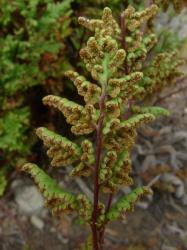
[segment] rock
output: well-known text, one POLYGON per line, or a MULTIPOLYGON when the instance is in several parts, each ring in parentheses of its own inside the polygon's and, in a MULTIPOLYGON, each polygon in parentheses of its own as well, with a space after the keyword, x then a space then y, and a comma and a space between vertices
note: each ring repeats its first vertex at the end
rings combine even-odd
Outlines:
POLYGON ((43 210, 41 212, 40 216, 43 220, 44 219, 49 215, 49 210, 47 208, 43 208, 43 210))
POLYGON ((185 194, 182 199, 182 204, 185 206, 187 206, 187 194, 185 194))
POLYGON ((42 230, 44 227, 44 223, 42 219, 35 215, 32 215, 30 220, 34 227, 35 226, 37 229, 42 230))
POLYGON ((183 181, 179 179, 180 178, 176 176, 173 174, 169 173, 165 173, 163 174, 162 174, 160 179, 164 182, 172 185, 175 189, 175 194, 176 198, 181 199, 185 194, 185 190, 183 181))
POLYGON ((164 245, 162 249, 165 250, 176 250, 176 248, 171 246, 168 246, 164 245))
POLYGON ((20 179, 18 179, 14 180, 11 184, 11 188, 13 191, 13 192, 19 187, 20 187, 24 185, 24 181, 20 179))
POLYGON ((138 207, 141 209, 145 210, 148 209, 149 205, 149 203, 147 202, 137 202, 136 205, 138 207))
POLYGON ((44 206, 44 201, 42 196, 39 192, 35 186, 20 186, 16 189, 15 194, 15 200, 19 208, 20 212, 21 212, 27 215, 33 215, 40 214, 44 206))

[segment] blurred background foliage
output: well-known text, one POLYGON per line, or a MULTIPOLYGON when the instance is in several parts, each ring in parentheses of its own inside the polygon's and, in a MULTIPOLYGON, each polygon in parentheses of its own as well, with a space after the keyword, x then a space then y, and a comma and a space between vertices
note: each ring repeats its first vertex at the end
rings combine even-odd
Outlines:
MULTIPOLYGON (((71 83, 64 79, 63 72, 68 69, 73 68, 81 73, 84 68, 79 59, 79 50, 85 42, 90 34, 78 24, 77 20, 78 16, 86 16, 90 18, 96 18, 100 16, 104 7, 107 6, 111 8, 117 20, 119 19, 121 11, 131 3, 136 9, 142 9, 150 3, 150 1, 130 0, 115 0, 111 1, 107 0, 89 0, 85 1, 81 0, 2 0, 0 4, 0 113, 0 195, 3 194, 7 182, 6 178, 7 174, 13 172, 8 170, 26 161, 26 157, 37 157, 37 142, 32 132, 31 132, 36 125, 51 124, 56 124, 59 130, 66 129, 62 122, 62 119, 50 111, 45 110, 41 102, 42 97, 49 93, 60 95, 67 95, 72 99, 78 98, 71 83), (57 122, 51 122, 54 118, 57 122)), ((156 33, 159 41, 154 50, 150 52, 150 61, 152 53, 156 54, 180 48, 186 40, 186 38, 180 38, 176 31, 173 31, 162 25, 157 29, 160 15, 158 19, 147 24, 146 30, 153 29, 156 33)), ((170 20, 177 15, 176 11, 171 7, 166 14, 170 20)), ((167 5, 163 6, 157 1, 165 11, 167 5)))

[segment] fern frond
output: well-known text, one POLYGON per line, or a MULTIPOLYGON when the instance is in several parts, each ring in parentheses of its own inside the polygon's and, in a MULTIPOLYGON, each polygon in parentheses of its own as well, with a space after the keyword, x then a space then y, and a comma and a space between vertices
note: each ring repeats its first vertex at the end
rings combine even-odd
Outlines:
POLYGON ((67 123, 73 125, 71 129, 72 132, 77 135, 81 135, 88 134, 92 133, 95 129, 95 125, 94 125, 97 120, 99 114, 97 112, 93 105, 89 104, 84 107, 83 106, 69 100, 65 98, 60 98, 62 97, 51 95, 47 96, 43 98, 43 104, 48 105, 58 109, 58 110, 62 112, 66 119, 67 123))
POLYGON ((178 56, 178 52, 175 50, 173 51, 167 52, 167 51, 157 54, 150 63, 149 65, 144 72, 144 76, 142 80, 141 82, 140 80, 140 86, 144 88, 144 97, 149 97, 149 95, 153 94, 153 93, 161 91, 163 89, 167 86, 169 81, 170 85, 176 83, 175 79, 180 76, 183 75, 182 70, 179 68, 184 64, 184 60, 182 59, 178 56))
POLYGON ((106 219, 110 221, 120 218, 120 216, 128 211, 132 210, 135 203, 142 195, 148 193, 149 189, 146 187, 139 187, 137 188, 128 194, 124 197, 119 200, 115 203, 107 214, 106 217, 106 219))
POLYGON ((156 117, 165 116, 169 116, 170 114, 170 112, 164 108, 160 107, 155 107, 157 106, 151 107, 145 107, 133 106, 132 109, 133 112, 136 113, 140 114, 144 114, 148 113, 151 114, 156 117))
MULTIPOLYGON (((134 72, 122 78, 118 78, 110 79, 109 82, 109 93, 113 98, 113 96, 118 94, 122 99, 126 101, 130 99, 137 94, 138 88, 139 84, 138 86, 139 81, 143 78, 143 73, 141 72, 134 72), (113 88, 117 88, 117 92, 115 89, 113 88)), ((139 92, 141 89, 142 88, 139 88, 139 92)))
POLYGON ((144 124, 148 123, 154 120, 155 120, 155 116, 153 114, 149 113, 144 113, 146 114, 138 114, 131 117, 127 120, 126 121, 122 121, 120 125, 120 129, 127 130, 131 130, 136 129, 143 125, 144 124))
POLYGON ((77 207, 77 201, 76 197, 72 194, 68 192, 66 192, 61 188, 59 186, 54 180, 35 164, 29 163, 27 163, 19 169, 28 173, 32 176, 40 191, 43 195, 45 199, 46 205, 51 208, 52 213, 57 214, 60 212, 65 212, 74 211, 77 207))
POLYGON ((115 163, 117 159, 117 155, 115 151, 108 151, 104 158, 100 168, 99 177, 100 177, 100 181, 101 183, 108 179, 112 177, 113 172, 112 170, 115 163))
POLYGON ((51 131, 44 127, 41 127, 36 130, 36 133, 41 140, 43 140, 44 144, 47 148, 49 148, 47 152, 48 156, 52 158, 52 163, 51 161, 52 166, 58 167, 62 166, 66 166, 71 164, 78 160, 80 155, 81 155, 81 147, 76 144, 77 143, 72 142, 66 138, 61 136, 61 135, 54 133, 56 132, 51 131))
POLYGON ((95 84, 92 83, 86 80, 87 79, 83 76, 80 76, 77 72, 71 71, 67 71, 66 73, 65 71, 65 76, 66 76, 71 79, 74 83, 74 84, 77 88, 78 92, 79 95, 83 96, 86 103, 94 104, 99 102, 99 97, 101 93, 101 88, 95 84))
POLYGON ((79 208, 78 213, 82 220, 83 219, 85 222, 90 223, 92 217, 93 207, 92 207, 93 205, 91 201, 83 194, 79 194, 77 197, 78 202, 79 204, 79 208))
POLYGON ((63 113, 63 114, 66 118, 66 120, 69 124, 74 125, 75 125, 77 121, 81 116, 84 109, 84 107, 76 103, 65 98, 64 98, 57 96, 52 95, 48 95, 43 98, 43 101, 44 105, 48 105, 48 106, 56 108, 63 113))
POLYGON ((130 174, 132 169, 130 155, 128 151, 124 150, 118 156, 118 158, 116 164, 114 166, 113 173, 114 171, 114 176, 113 178, 116 183, 120 186, 121 185, 129 186, 132 185, 133 181, 131 177, 128 175, 130 174))
POLYGON ((75 167, 73 169, 70 174, 72 176, 90 176, 93 170, 92 167, 95 161, 95 152, 92 141, 87 140, 83 140, 81 143, 82 155, 80 157, 80 163, 75 167))
POLYGON ((178 67, 182 61, 174 59, 176 53, 161 54, 148 63, 147 58, 148 54, 156 42, 156 36, 150 32, 145 35, 146 32, 142 32, 142 27, 146 21, 151 22, 157 13, 158 7, 153 4, 144 10, 136 11, 134 7, 130 6, 121 14, 121 27, 112 16, 112 12, 109 8, 105 8, 101 19, 89 20, 83 17, 78 19, 82 25, 93 32, 93 36, 89 38, 84 48, 80 52, 80 57, 83 61, 87 70, 90 75, 88 80, 78 73, 71 70, 65 73, 73 82, 77 89, 79 95, 83 96, 85 104, 80 104, 58 96, 49 95, 42 99, 44 103, 61 111, 71 126, 71 130, 75 135, 82 136, 77 139, 80 145, 44 128, 39 128, 36 133, 43 140, 45 145, 49 148, 47 152, 52 159, 52 165, 56 166, 72 164, 70 176, 80 177, 93 175, 93 201, 83 194, 74 195, 63 191, 55 182, 36 165, 32 164, 25 164, 22 169, 30 173, 38 185, 53 213, 57 214, 66 211, 77 211, 81 221, 90 225, 93 233, 92 238, 88 239, 83 249, 100 249, 105 226, 109 221, 120 218, 122 214, 132 210, 137 200, 148 191, 148 187, 139 187, 120 199, 111 207, 113 194, 123 185, 128 186, 134 184, 131 175, 131 163, 130 154, 136 138, 139 127, 152 121, 158 116, 168 114, 166 110, 156 107, 137 107, 133 105, 159 86, 163 86, 169 78, 179 75, 178 67), (103 203, 100 199, 100 192, 110 193, 108 201, 103 203))
POLYGON ((110 8, 106 7, 103 11, 102 19, 94 19, 90 20, 84 17, 79 17, 79 19, 78 20, 81 25, 88 29, 92 31, 94 31, 98 30, 98 31, 102 30, 102 29, 106 31, 106 35, 119 35, 120 33, 119 25, 118 24, 115 20, 112 15, 112 10, 111 12, 110 8))
POLYGON ((149 7, 141 11, 137 12, 136 11, 132 6, 130 6, 126 9, 124 13, 125 13, 126 18, 127 22, 127 28, 131 31, 133 31, 140 27, 141 27, 142 24, 156 15, 158 10, 158 6, 153 4, 149 7))

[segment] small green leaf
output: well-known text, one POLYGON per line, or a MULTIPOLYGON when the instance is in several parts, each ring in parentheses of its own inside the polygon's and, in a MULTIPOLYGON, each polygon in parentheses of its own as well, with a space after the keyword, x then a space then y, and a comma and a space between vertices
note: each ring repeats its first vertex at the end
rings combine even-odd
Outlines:
POLYGON ((111 221, 117 219, 121 216, 121 214, 128 211, 132 209, 136 201, 137 200, 144 194, 148 192, 148 188, 146 187, 139 187, 137 188, 128 194, 124 197, 123 197, 115 203, 107 214, 106 217, 107 220, 111 221))

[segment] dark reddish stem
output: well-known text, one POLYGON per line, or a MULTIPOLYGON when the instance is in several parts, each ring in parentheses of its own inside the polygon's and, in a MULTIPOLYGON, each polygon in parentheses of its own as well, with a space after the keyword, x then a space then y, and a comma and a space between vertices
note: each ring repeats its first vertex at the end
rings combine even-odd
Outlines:
POLYGON ((100 115, 98 123, 96 130, 96 160, 94 170, 94 203, 92 219, 92 225, 91 225, 93 237, 93 249, 95 250, 99 250, 99 244, 98 239, 99 241, 97 225, 98 212, 99 192, 99 170, 102 154, 103 140, 102 136, 102 132, 105 115, 105 109, 106 91, 104 87, 100 100, 100 115))
MULTIPOLYGON (((104 249, 103 248, 104 242, 104 240, 105 226, 107 222, 107 221, 102 225, 104 226, 100 229, 99 236, 100 250, 104 249)), ((105 215, 109 212, 112 202, 113 197, 113 193, 109 194, 109 195, 105 211, 105 215)))
MULTIPOLYGON (((128 46, 127 48, 127 44, 125 40, 127 33, 126 25, 125 20, 125 14, 126 13, 122 12, 120 18, 121 35, 121 45, 123 49, 127 52, 128 46)), ((125 59, 125 74, 127 75, 129 72, 127 61, 127 59, 125 59)))

